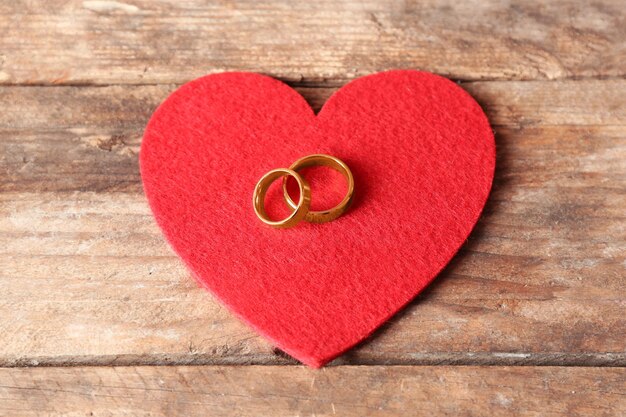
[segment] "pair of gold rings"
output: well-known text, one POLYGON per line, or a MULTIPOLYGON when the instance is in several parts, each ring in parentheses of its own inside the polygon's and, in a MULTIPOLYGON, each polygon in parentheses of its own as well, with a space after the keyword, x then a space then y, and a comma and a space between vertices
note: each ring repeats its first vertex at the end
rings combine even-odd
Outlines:
POLYGON ((294 226, 303 220, 313 223, 323 223, 331 221, 342 215, 349 207, 352 201, 354 186, 354 181, 352 173, 346 164, 338 158, 323 154, 314 154, 298 159, 288 168, 280 168, 270 171, 263 176, 256 185, 253 196, 253 207, 258 218, 265 224, 275 228, 288 228, 294 226), (324 166, 334 169, 339 172, 346 178, 348 185, 347 193, 341 202, 331 209, 319 211, 310 211, 311 192, 309 184, 297 171, 311 166, 324 166), (282 184, 284 200, 294 210, 287 218, 276 221, 269 219, 265 209, 265 196, 271 184, 282 176, 283 180, 282 184), (297 203, 293 201, 287 190, 287 180, 290 175, 295 179, 299 188, 299 198, 297 203))

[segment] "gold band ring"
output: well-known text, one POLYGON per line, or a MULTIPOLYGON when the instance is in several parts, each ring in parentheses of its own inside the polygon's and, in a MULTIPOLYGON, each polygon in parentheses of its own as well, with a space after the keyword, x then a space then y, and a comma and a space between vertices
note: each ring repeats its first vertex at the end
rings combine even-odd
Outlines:
POLYGON ((309 185, 302 177, 293 170, 283 168, 279 168, 268 172, 260 179, 255 188, 253 196, 253 204, 255 212, 259 219, 264 223, 275 228, 287 228, 292 227, 304 219, 308 212, 311 198, 311 193, 309 185), (278 221, 274 221, 269 218, 265 210, 265 196, 270 186, 277 178, 293 176, 298 183, 300 195, 298 203, 290 206, 295 210, 286 218, 278 221))
MULTIPOLYGON (((325 166, 333 169, 339 172, 346 178, 348 185, 347 193, 341 202, 331 209, 319 211, 308 211, 305 217, 306 221, 314 223, 322 223, 331 221, 342 215, 349 207, 352 202, 354 187, 354 180, 351 171, 345 163, 339 159, 330 155, 320 154, 314 154, 299 159, 292 164, 289 169, 297 172, 301 169, 313 166, 325 166)), ((294 209, 298 206, 291 198, 287 190, 287 176, 283 180, 283 191, 286 202, 294 209)))

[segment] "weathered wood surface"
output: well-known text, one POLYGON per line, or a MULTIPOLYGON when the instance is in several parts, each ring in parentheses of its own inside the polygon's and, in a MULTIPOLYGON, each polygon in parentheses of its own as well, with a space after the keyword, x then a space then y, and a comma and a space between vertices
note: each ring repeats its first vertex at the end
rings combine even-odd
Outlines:
MULTIPOLYGON (((118 86, 91 88, 77 87, 0 87, 0 123, 1 191, 119 191, 141 193, 137 156, 143 129, 151 113, 175 86, 160 86, 118 86)), ((619 163, 619 151, 626 115, 625 82, 620 80, 600 81, 534 82, 476 82, 462 84, 485 108, 498 135, 515 135, 523 138, 512 140, 498 139, 500 159, 517 150, 510 147, 531 133, 530 150, 542 139, 541 135, 547 128, 552 154, 536 153, 522 174, 526 176, 535 175, 536 169, 529 164, 535 162, 552 163, 555 158, 568 165, 571 174, 584 175, 574 172, 579 144, 594 160, 595 142, 589 135, 600 130, 609 134, 607 156, 615 163, 619 163), (567 148, 569 154, 560 155, 559 147, 567 148), (561 132, 570 138, 558 140, 561 132)), ((298 88, 315 109, 319 109, 335 88, 298 88)), ((602 166, 603 174, 619 181, 619 165, 612 168, 602 166)), ((506 170, 508 160, 498 160, 499 166, 506 170)))
POLYGON ((336 85, 365 74, 391 68, 424 69, 461 80, 500 79, 546 79, 623 77, 626 73, 626 28, 622 0, 583 2, 576 0, 518 2, 514 5, 496 0, 446 1, 365 0, 335 1, 227 1, 173 0, 156 2, 148 0, 38 0, 34 1, 4 1, 0 6, 0 84, 52 84, 179 83, 207 73, 228 70, 249 70, 308 85, 336 85))
POLYGON ((273 416, 423 416, 430 415, 463 417, 478 416, 529 417, 552 416, 585 417, 594 416, 621 417, 626 410, 626 368, 482 367, 339 367, 318 371, 292 366, 198 367, 93 367, 0 369, 0 416, 114 415, 143 416, 273 416))
MULTIPOLYGON (((5 366, 42 364, 182 364, 285 363, 289 361, 222 308, 209 294, 198 288, 165 243, 152 218, 142 193, 137 163, 141 132, 152 110, 175 86, 113 86, 105 87, 6 87, 0 89, 0 280, 0 364, 5 366)), ((494 190, 482 219, 466 246, 431 288, 371 339, 336 363, 373 364, 549 364, 626 365, 626 323, 623 318, 626 301, 623 279, 626 274, 626 80, 591 80, 551 82, 475 82, 463 84, 485 108, 497 134, 498 156, 494 190)), ((334 89, 300 88, 316 109, 334 89)))
POLYGON ((0 1, 0 106, 0 366, 39 366, 34 368, 0 368, 0 416, 120 415, 389 416, 624 416, 626 410, 626 306, 626 28, 623 0, 541 2, 369 0, 330 1, 72 0, 0 1), (363 75, 392 68, 423 69, 466 82, 462 84, 484 107, 497 134, 497 170, 493 191, 481 221, 460 253, 426 292, 363 344, 318 372, 301 367, 249 330, 195 283, 164 241, 153 220, 142 193, 137 158, 143 128, 152 111, 178 84, 208 73, 237 70, 262 72, 290 82, 317 110, 339 85, 363 75), (214 366, 227 364, 265 364, 261 366, 214 366), (561 367, 531 365, 587 365, 561 367))

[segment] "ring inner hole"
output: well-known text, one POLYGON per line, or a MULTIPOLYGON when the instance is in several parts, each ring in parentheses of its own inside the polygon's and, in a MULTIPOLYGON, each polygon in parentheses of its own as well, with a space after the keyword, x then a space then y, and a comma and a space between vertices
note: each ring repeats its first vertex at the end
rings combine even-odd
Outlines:
MULTIPOLYGON (((298 173, 309 182, 311 189, 311 202, 310 211, 321 211, 331 209, 341 202, 347 193, 348 186, 346 178, 338 171, 332 168, 324 166, 313 166, 300 169, 298 173)), ((292 200, 297 204, 299 197, 299 190, 297 182, 293 177, 288 177, 287 182, 287 190, 292 200)))
MULTIPOLYGON (((282 185, 283 177, 280 177, 272 182, 268 189, 264 200, 265 210, 268 217, 271 221, 279 221, 288 217, 294 210, 285 202, 282 189, 282 185)), ((289 176, 287 177, 293 181, 293 187, 294 185, 296 195, 299 196, 299 188, 297 182, 293 177, 289 176)), ((293 201, 298 204, 298 198, 293 201)))

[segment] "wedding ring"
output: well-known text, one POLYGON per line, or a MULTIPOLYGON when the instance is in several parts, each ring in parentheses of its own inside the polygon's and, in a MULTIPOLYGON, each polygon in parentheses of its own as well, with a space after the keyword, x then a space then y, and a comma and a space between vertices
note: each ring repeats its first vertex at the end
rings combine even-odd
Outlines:
POLYGON ((262 177, 256 185, 253 196, 253 207, 258 218, 264 223, 275 228, 288 228, 294 226, 306 217, 309 209, 311 197, 311 193, 309 185, 300 175, 293 170, 283 168, 279 168, 268 172, 262 177), (292 176, 298 184, 300 196, 297 204, 292 201, 290 205, 294 210, 289 216, 282 220, 274 221, 269 218, 265 209, 265 196, 271 184, 277 179, 283 177, 287 178, 288 176, 292 176))
MULTIPOLYGON (((318 211, 308 211, 304 219, 309 222, 316 223, 322 223, 331 221, 342 215, 349 207, 352 202, 354 189, 354 180, 351 171, 345 163, 339 159, 330 155, 320 154, 313 154, 299 159, 292 164, 288 169, 297 172, 304 168, 314 166, 326 166, 339 172, 346 178, 348 185, 348 189, 346 195, 340 203, 331 209, 318 211)), ((291 198, 287 190, 287 175, 283 179, 283 191, 284 197, 289 206, 295 209, 301 204, 296 204, 291 198)), ((302 191, 300 191, 300 200, 302 197, 302 191)))

